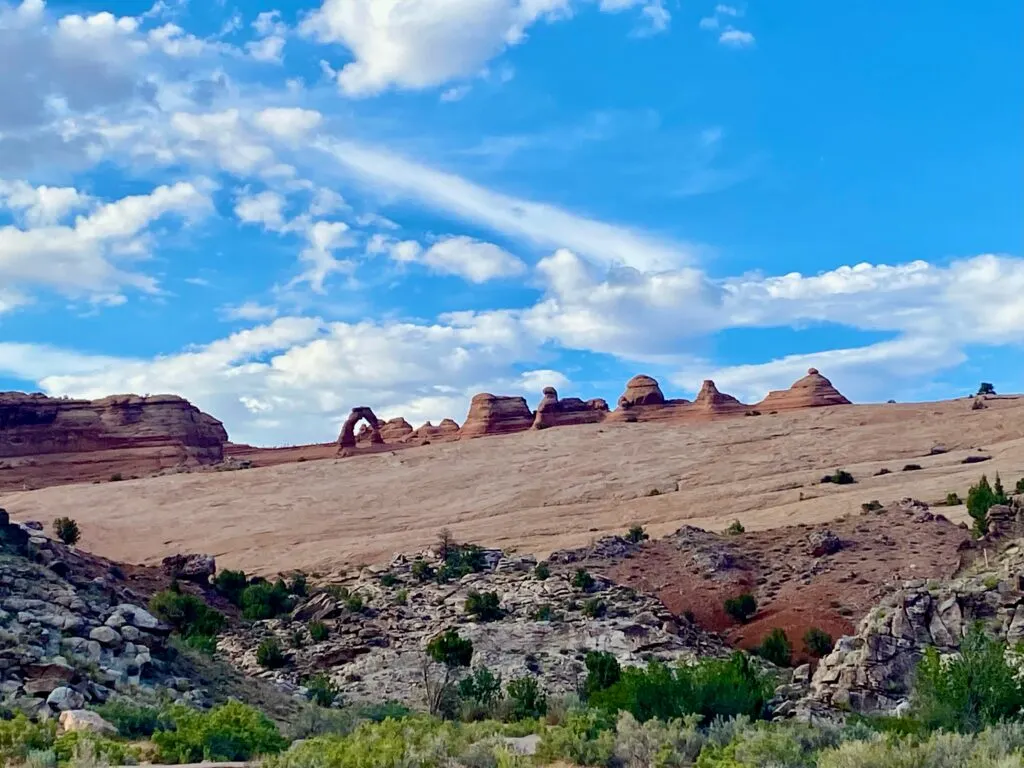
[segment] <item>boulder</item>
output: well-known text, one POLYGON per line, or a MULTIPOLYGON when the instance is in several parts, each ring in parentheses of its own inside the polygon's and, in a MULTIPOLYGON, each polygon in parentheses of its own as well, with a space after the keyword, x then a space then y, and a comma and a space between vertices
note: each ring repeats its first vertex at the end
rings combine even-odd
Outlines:
POLYGON ((765 399, 755 406, 760 410, 788 410, 801 408, 851 404, 849 400, 836 390, 830 381, 819 373, 816 368, 810 368, 807 375, 796 382, 787 390, 771 391, 765 399))
POLYGON ((842 542, 840 538, 830 530, 813 531, 808 537, 808 550, 811 555, 815 557, 820 557, 833 554, 842 548, 842 542))
POLYGON ((163 558, 162 563, 163 569, 174 578, 206 584, 216 571, 216 565, 214 556, 203 554, 179 554, 163 558))
POLYGON ((74 680, 76 676, 74 668, 63 662, 53 661, 46 663, 38 663, 27 665, 24 669, 24 680, 23 687, 25 692, 30 695, 48 694, 74 680))
POLYGON ((639 374, 630 379, 627 383, 625 391, 618 399, 618 408, 630 408, 638 406, 663 405, 666 401, 658 383, 654 378, 643 374, 639 374))
POLYGON ((58 719, 58 724, 61 731, 65 733, 78 731, 109 736, 117 735, 117 728, 94 711, 82 709, 70 709, 61 712, 58 719))
POLYGON ((604 420, 608 413, 608 404, 602 399, 594 399, 585 402, 578 398, 566 398, 560 400, 555 387, 546 387, 543 391, 542 399, 537 408, 532 427, 536 429, 542 429, 550 427, 594 423, 604 420))
POLYGON ((64 686, 54 689, 45 700, 50 707, 61 711, 81 709, 85 706, 85 698, 83 694, 70 687, 64 686))
POLYGON ((92 401, 53 398, 40 394, 0 392, 0 460, 6 465, 0 476, 0 490, 21 489, 27 484, 34 487, 95 480, 107 480, 116 475, 124 476, 148 474, 179 466, 211 465, 222 461, 228 437, 222 423, 182 398, 170 395, 138 396, 118 395, 92 401))
POLYGON ((472 398, 466 420, 460 430, 460 438, 472 438, 489 435, 513 433, 529 429, 533 423, 534 415, 523 397, 498 396, 488 393, 479 393, 472 398))

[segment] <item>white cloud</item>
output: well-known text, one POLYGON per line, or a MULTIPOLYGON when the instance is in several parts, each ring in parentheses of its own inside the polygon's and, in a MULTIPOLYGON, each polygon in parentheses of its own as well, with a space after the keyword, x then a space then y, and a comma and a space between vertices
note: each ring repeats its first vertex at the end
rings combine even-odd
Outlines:
POLYGON ((389 152, 353 142, 323 140, 316 144, 336 160, 342 168, 376 187, 403 194, 433 208, 488 227, 497 232, 524 240, 545 248, 569 248, 596 262, 607 266, 624 264, 646 270, 671 268, 691 260, 694 252, 690 247, 672 244, 630 229, 575 215, 557 207, 516 198, 491 191, 453 174, 442 172, 397 156, 389 152))
POLYGON ((740 48, 752 46, 755 42, 755 38, 752 33, 731 27, 727 27, 719 36, 719 42, 724 45, 732 47, 740 48))
POLYGON ((519 276, 526 272, 526 265, 519 259, 496 245, 464 236, 448 236, 433 244, 423 253, 421 258, 424 264, 439 272, 456 275, 475 283, 482 283, 493 279, 519 276))
POLYGON ((277 138, 291 140, 303 138, 317 127, 322 122, 322 114, 314 110, 292 107, 276 107, 262 110, 255 115, 254 122, 257 127, 277 138))
POLYGON ((443 91, 439 98, 441 102, 449 103, 459 101, 469 94, 472 89, 471 85, 459 85, 443 91))
MULTIPOLYGON (((335 43, 346 47, 354 58, 338 71, 325 62, 324 70, 347 95, 355 97, 374 95, 389 88, 420 89, 440 85, 456 78, 475 75, 508 46, 523 42, 528 28, 542 20, 553 21, 571 17, 574 5, 573 0, 323 0, 321 7, 305 18, 299 31, 323 43, 335 43)), ((641 8, 653 29, 664 29, 670 18, 661 0, 598 0, 598 10, 612 13, 631 8, 641 8)))
POLYGON ((255 41, 250 41, 246 43, 246 49, 254 60, 262 62, 273 63, 283 63, 283 53, 286 42, 285 38, 276 36, 271 36, 255 41))
POLYGON ((237 306, 226 306, 221 309, 221 315, 226 320, 234 321, 261 322, 275 319, 279 313, 276 307, 263 305, 253 302, 246 302, 237 306))
POLYGON ((334 256, 334 251, 350 248, 356 245, 357 241, 347 224, 343 222, 318 221, 308 226, 306 233, 309 243, 299 254, 300 261, 305 264, 305 270, 289 284, 293 286, 303 282, 308 283, 313 291, 322 295, 325 291, 324 284, 327 277, 335 273, 350 273, 355 269, 355 262, 339 259, 334 256))
POLYGON ((57 223, 71 212, 89 205, 92 198, 72 187, 33 186, 23 181, 6 181, 0 178, 0 207, 6 207, 22 216, 29 227, 38 227, 57 223))
POLYGON ((285 204, 285 198, 278 193, 270 190, 266 190, 254 195, 242 195, 236 204, 234 210, 237 217, 244 223, 259 224, 272 231, 280 231, 285 227, 285 221, 283 211, 285 204))

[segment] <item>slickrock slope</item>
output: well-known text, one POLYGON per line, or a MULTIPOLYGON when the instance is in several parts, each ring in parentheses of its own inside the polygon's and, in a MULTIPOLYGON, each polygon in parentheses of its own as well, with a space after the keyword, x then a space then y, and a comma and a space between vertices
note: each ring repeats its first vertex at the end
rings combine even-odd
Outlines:
POLYGON ((532 426, 534 415, 523 397, 514 397, 498 396, 488 393, 476 394, 472 399, 466 419, 460 430, 461 439, 491 435, 505 434, 527 430, 532 426))
POLYGON ((850 401, 834 388, 830 380, 820 374, 816 368, 809 368, 807 376, 797 381, 787 390, 778 390, 770 392, 768 396, 756 406, 761 410, 780 410, 850 404, 850 401))
POLYGON ((113 396, 94 401, 63 399, 17 393, 0 393, 0 490, 111 478, 113 474, 145 476, 168 468, 212 464, 222 460, 227 434, 222 423, 179 397, 168 395, 141 397, 131 395, 113 396))
MULTIPOLYGON (((963 497, 984 471, 991 480, 998 471, 1009 488, 1024 475, 1024 398, 990 398, 984 410, 971 410, 971 399, 933 403, 829 407, 705 420, 590 424, 561 429, 530 430, 493 439, 462 440, 350 458, 315 460, 239 471, 178 474, 130 482, 76 485, 2 494, 0 503, 19 518, 49 521, 64 514, 76 518, 83 531, 83 547, 114 559, 158 563, 162 557, 186 550, 214 553, 222 566, 266 574, 291 568, 330 570, 344 564, 380 562, 433 541, 438 530, 447 525, 460 540, 540 555, 625 531, 633 522, 645 525, 653 536, 665 536, 688 524, 719 532, 737 518, 750 531, 804 523, 814 525, 859 512, 862 504, 877 498, 884 505, 910 496, 934 504, 953 491, 963 497), (849 485, 821 484, 819 480, 839 467, 851 472, 857 481, 849 485), (981 464, 963 464, 970 455, 991 457, 981 464), (908 463, 922 466, 921 471, 900 471, 908 463), (947 452, 931 453, 940 444, 947 452)), ((968 519, 963 505, 940 510, 955 523, 968 519)))

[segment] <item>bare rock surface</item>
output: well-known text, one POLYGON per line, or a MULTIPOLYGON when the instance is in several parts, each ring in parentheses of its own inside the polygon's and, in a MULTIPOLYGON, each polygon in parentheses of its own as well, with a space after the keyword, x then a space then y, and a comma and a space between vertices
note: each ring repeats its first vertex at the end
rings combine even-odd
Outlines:
POLYGON ((146 396, 118 395, 92 401, 52 398, 41 394, 0 393, 0 490, 96 480, 107 480, 116 474, 124 477, 149 475, 165 469, 213 464, 222 460, 227 434, 221 422, 177 396, 167 395, 146 396))

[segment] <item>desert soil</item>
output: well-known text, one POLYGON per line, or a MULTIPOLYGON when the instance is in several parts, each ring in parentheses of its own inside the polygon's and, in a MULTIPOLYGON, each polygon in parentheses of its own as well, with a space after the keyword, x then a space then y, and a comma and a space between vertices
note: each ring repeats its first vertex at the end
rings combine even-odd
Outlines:
MULTIPOLYGON (((219 565, 263 574, 299 568, 317 572, 386 560, 395 552, 416 551, 432 544, 439 529, 447 526, 461 540, 544 555, 556 549, 579 546, 639 522, 654 536, 666 536, 685 524, 718 531, 738 519, 750 533, 799 524, 814 525, 859 512, 863 502, 876 499, 885 504, 907 496, 935 503, 954 490, 962 496, 981 474, 999 472, 1008 486, 1024 475, 1024 398, 989 399, 985 410, 971 411, 971 399, 937 403, 846 406, 705 422, 587 425, 426 446, 396 452, 342 459, 324 458, 316 446, 308 460, 231 472, 199 472, 123 482, 64 486, 3 494, 0 503, 16 519, 49 521, 64 514, 75 518, 83 529, 82 547, 115 560, 153 563, 169 553, 202 551, 216 555, 219 565), (820 477, 839 468, 850 470, 858 482, 843 486, 819 484, 820 477), (968 455, 992 457, 980 464, 961 464, 968 455), (920 471, 901 471, 911 463, 922 465, 920 471)), ((967 519, 963 506, 941 510, 955 523, 967 519)))

